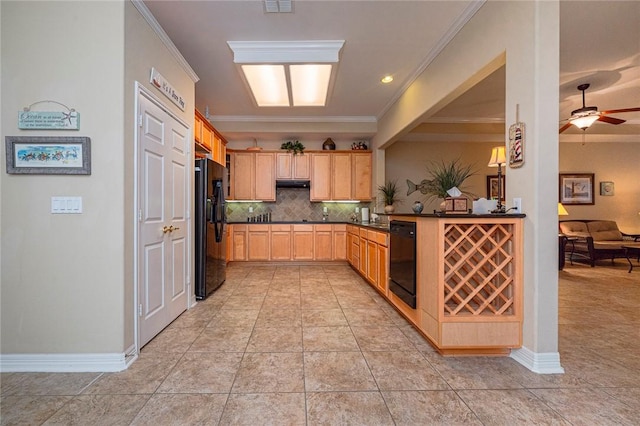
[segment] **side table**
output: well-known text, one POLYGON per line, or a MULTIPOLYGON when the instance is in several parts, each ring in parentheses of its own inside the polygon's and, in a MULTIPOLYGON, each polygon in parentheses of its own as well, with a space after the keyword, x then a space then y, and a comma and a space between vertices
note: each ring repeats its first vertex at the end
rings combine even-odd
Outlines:
POLYGON ((626 257, 629 264, 629 268, 628 272, 631 273, 633 268, 633 264, 631 260, 631 257, 640 257, 640 243, 625 245, 620 246, 625 250, 626 257))

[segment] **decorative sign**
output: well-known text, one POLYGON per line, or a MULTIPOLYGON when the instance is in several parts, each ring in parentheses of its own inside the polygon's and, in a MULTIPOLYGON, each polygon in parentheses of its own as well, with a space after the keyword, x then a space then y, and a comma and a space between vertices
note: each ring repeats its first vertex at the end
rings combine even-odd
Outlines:
POLYGON ((46 130, 79 130, 80 118, 80 114, 74 109, 70 109, 65 105, 55 101, 46 100, 37 102, 25 108, 19 113, 18 122, 18 128, 25 130, 43 129, 46 130), (41 103, 54 103, 62 106, 68 111, 32 111, 30 107, 41 103))
POLYGON ((151 73, 150 82, 156 87, 168 98, 183 111, 185 110, 185 103, 184 99, 169 83, 155 68, 152 68, 151 73))
POLYGON ((512 168, 517 168, 522 166, 524 162, 525 123, 518 122, 510 126, 509 131, 509 166, 512 168))

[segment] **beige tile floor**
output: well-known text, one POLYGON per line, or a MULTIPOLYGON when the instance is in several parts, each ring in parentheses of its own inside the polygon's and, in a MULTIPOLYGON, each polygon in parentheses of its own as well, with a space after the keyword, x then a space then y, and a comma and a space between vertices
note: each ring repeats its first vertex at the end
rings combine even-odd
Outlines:
POLYGON ((385 301, 347 266, 295 266, 263 267, 231 265, 226 284, 209 298, 181 316, 143 349, 139 358, 128 370, 118 373, 2 373, 0 411, 1 425, 155 425, 431 425, 442 424, 513 425, 517 424, 640 425, 640 267, 628 275, 626 262, 617 261, 615 266, 569 266, 560 273, 559 322, 561 362, 567 372, 563 375, 536 375, 509 358, 470 357, 464 358, 440 357, 385 301))

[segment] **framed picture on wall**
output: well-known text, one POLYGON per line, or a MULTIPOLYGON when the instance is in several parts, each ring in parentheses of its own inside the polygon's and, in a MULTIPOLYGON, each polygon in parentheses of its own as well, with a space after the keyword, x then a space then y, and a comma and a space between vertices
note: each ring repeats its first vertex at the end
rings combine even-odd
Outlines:
MULTIPOLYGON (((486 177, 487 199, 490 200, 498 198, 498 175, 487 175, 486 177)), ((501 201, 504 202, 505 200, 505 184, 506 176, 503 175, 501 178, 501 201)))
POLYGON ((90 137, 49 137, 27 136, 6 136, 5 140, 6 158, 6 173, 11 174, 38 174, 61 175, 91 175, 90 137))
POLYGON ((593 205, 594 203, 594 173, 574 173, 572 174, 559 174, 559 200, 562 204, 593 205))
POLYGON ((600 184, 600 195, 603 196, 613 196, 614 194, 614 182, 608 181, 601 181, 600 184))

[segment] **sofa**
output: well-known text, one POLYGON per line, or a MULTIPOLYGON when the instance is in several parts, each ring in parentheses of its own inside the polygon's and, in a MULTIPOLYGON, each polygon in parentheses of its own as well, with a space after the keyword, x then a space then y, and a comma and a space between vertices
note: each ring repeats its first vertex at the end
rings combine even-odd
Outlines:
POLYGON ((627 234, 620 231, 615 221, 599 220, 570 220, 570 221, 559 221, 559 231, 567 240, 566 251, 570 251, 572 261, 581 259, 587 261, 593 268, 596 261, 602 259, 611 259, 612 264, 615 258, 623 258, 629 260, 627 250, 621 247, 624 245, 640 247, 640 234, 627 234))

